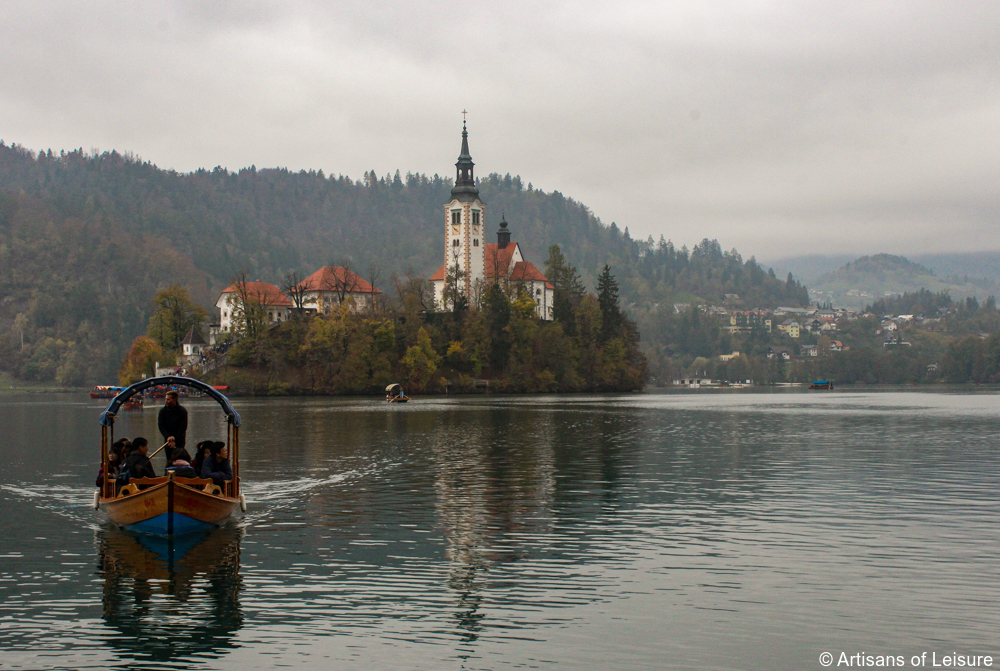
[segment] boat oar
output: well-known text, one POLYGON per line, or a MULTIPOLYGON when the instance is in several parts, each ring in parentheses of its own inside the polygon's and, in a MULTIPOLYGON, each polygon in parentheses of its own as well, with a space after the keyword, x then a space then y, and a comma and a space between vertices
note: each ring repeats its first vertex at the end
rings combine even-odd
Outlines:
POLYGON ((146 457, 151 459, 153 457, 166 447, 169 443, 169 441, 167 441, 161 446, 151 454, 146 457))

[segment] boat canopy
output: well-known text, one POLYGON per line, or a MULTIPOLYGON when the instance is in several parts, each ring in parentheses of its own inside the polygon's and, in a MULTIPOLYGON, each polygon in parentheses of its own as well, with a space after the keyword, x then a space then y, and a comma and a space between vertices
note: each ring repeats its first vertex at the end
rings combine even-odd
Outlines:
POLYGON ((397 389, 402 390, 401 384, 397 383, 392 383, 386 387, 386 393, 394 393, 397 389))
POLYGON ((159 376, 145 379, 126 388, 115 396, 100 416, 100 423, 105 426, 111 425, 120 407, 133 395, 155 386, 184 386, 202 391, 219 403, 230 423, 237 427, 241 425, 241 418, 233 407, 228 398, 213 387, 199 380, 180 376, 159 376))

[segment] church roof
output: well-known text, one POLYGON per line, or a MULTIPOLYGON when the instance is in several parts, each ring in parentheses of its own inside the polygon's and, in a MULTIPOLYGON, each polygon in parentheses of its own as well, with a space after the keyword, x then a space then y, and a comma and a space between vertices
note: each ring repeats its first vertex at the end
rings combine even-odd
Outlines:
POLYGON ((467 129, 463 121, 461 153, 456 164, 456 181, 451 193, 452 198, 464 202, 470 202, 479 199, 479 191, 475 184, 474 175, 474 165, 469 150, 467 129))
POLYGON ((341 266, 324 266, 306 278, 301 285, 305 291, 339 291, 344 290, 348 293, 383 293, 368 282, 355 273, 341 266))
POLYGON ((485 263, 485 274, 487 278, 493 278, 496 270, 500 270, 505 276, 511 266, 510 262, 518 246, 518 242, 509 242, 504 249, 499 249, 497 243, 489 243, 484 245, 485 263))
MULTIPOLYGON (((245 289, 248 295, 253 298, 258 299, 266 306, 291 306, 292 304, 290 300, 279 288, 272 284, 265 282, 255 281, 257 282, 245 282, 245 289)), ((224 290, 223 294, 229 293, 238 294, 237 285, 233 284, 224 290)))
POLYGON ((548 281, 547 277, 536 268, 532 263, 526 261, 522 261, 516 263, 509 279, 512 281, 538 281, 545 282, 546 289, 554 289, 554 286, 548 281))
POLYGON ((202 345, 208 344, 207 343, 199 332, 193 326, 184 337, 181 344, 202 345))
POLYGON ((429 281, 443 281, 445 278, 445 265, 442 265, 429 279, 429 281))

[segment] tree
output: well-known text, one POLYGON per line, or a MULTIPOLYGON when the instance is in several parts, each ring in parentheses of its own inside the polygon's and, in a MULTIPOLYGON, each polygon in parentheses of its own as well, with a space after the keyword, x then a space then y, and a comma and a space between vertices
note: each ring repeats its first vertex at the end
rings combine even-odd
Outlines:
POLYGON ((574 312, 585 294, 586 290, 575 267, 569 264, 559 246, 555 244, 549 247, 549 256, 545 264, 546 275, 554 287, 553 300, 553 319, 565 323, 567 333, 571 334, 575 331, 574 312))
POLYGON ((263 335, 266 330, 268 321, 266 303, 266 296, 252 283, 247 281, 245 273, 241 273, 234 279, 233 286, 236 292, 229 295, 229 305, 233 332, 239 336, 254 339, 263 335))
POLYGON ((144 336, 139 336, 134 341, 128 353, 122 363, 118 375, 119 383, 124 386, 141 380, 145 375, 152 376, 154 372, 154 364, 164 353, 163 349, 154 339, 144 336))
POLYGON ((305 296, 308 290, 304 284, 304 279, 296 270, 285 275, 282 285, 282 291, 288 296, 292 303, 293 308, 292 313, 295 316, 300 316, 304 311, 305 304, 307 300, 305 296))
POLYGON ((449 266, 446 270, 443 294, 444 309, 450 308, 453 313, 457 313, 464 312, 468 307, 468 299, 463 290, 462 285, 465 278, 465 273, 460 268, 456 260, 455 266, 449 266))
POLYGON ((163 350, 172 351, 180 348, 182 340, 191 328, 199 330, 208 318, 208 312, 193 301, 187 289, 178 285, 172 285, 158 292, 153 300, 154 311, 150 318, 146 335, 156 341, 163 350))
POLYGON ((600 306, 602 318, 602 339, 606 342, 617 335, 624 321, 619 305, 619 288, 614 276, 610 272, 610 267, 606 263, 598 280, 598 301, 600 306))
POLYGON ((409 373, 409 382, 418 389, 423 389, 427 385, 440 362, 440 357, 433 348, 429 334, 424 328, 420 328, 417 335, 417 344, 408 348, 402 360, 409 373))

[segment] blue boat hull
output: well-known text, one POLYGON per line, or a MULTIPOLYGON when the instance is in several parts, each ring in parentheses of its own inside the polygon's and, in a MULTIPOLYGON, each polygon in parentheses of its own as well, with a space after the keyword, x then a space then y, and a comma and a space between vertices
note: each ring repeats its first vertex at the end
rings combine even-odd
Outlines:
POLYGON ((204 531, 217 528, 217 525, 201 521, 180 513, 175 512, 161 514, 146 520, 127 525, 124 528, 130 531, 148 534, 163 535, 171 534, 176 535, 204 531))

